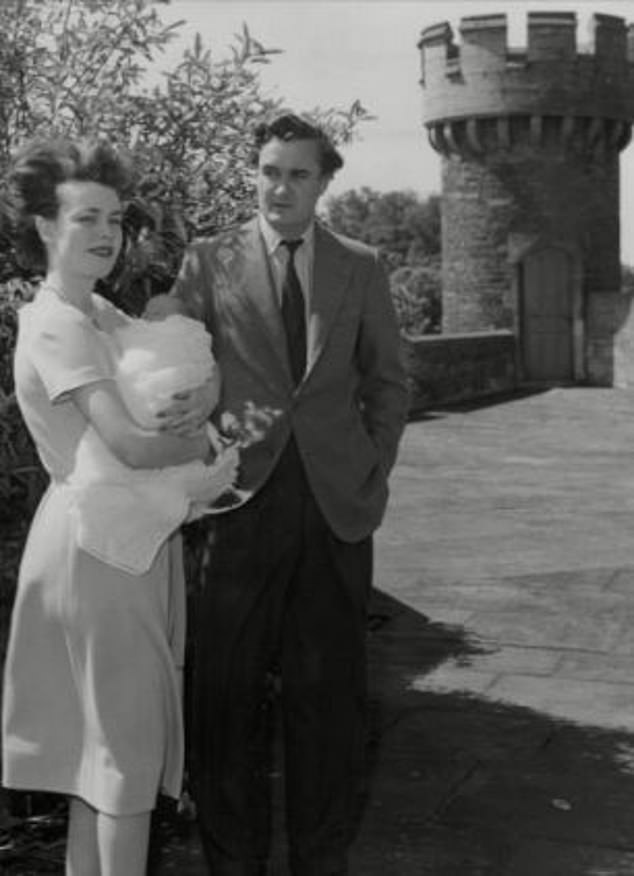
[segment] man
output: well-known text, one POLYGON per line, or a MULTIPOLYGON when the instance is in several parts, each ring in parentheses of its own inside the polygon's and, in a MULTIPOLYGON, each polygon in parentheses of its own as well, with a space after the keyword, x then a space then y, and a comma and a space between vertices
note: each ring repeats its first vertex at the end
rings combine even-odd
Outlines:
POLYGON ((406 418, 407 396, 399 354, 398 332, 385 275, 373 249, 335 235, 314 219, 316 205, 342 160, 323 131, 288 113, 256 131, 258 216, 245 226, 190 246, 172 293, 190 314, 206 322, 224 383, 219 409, 242 420, 249 409, 270 419, 267 432, 242 452, 240 486, 254 495, 240 507, 210 518, 209 571, 195 611, 195 658, 193 676, 193 781, 204 848, 213 876, 253 876, 265 873, 270 840, 268 687, 273 669, 280 677, 289 862, 292 876, 339 876, 346 873, 354 807, 363 772, 366 613, 372 575, 372 533, 381 521, 388 495, 387 480, 406 418))

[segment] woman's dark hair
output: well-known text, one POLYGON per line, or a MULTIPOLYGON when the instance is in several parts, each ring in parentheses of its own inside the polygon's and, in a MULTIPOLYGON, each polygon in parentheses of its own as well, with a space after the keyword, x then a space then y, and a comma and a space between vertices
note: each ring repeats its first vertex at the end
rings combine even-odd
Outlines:
POLYGON ((261 149, 268 142, 274 138, 284 141, 306 140, 315 142, 318 146, 320 166, 323 175, 330 177, 343 166, 343 159, 330 138, 323 129, 309 121, 291 113, 286 113, 269 122, 261 123, 255 130, 253 164, 257 165, 261 149))
POLYGON ((110 146, 102 142, 90 143, 58 139, 54 140, 36 140, 25 145, 16 156, 9 173, 8 184, 8 193, 16 231, 16 250, 19 263, 25 267, 43 271, 46 267, 46 250, 36 229, 34 220, 36 216, 51 219, 56 217, 59 207, 57 185, 71 181, 86 181, 95 182, 115 190, 120 197, 126 197, 132 189, 132 171, 129 163, 110 146))

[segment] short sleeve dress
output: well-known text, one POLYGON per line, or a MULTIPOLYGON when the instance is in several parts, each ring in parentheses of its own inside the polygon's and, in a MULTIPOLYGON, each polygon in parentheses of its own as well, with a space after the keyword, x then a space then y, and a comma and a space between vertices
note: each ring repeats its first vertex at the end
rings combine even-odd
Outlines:
POLYGON ((172 535, 159 550, 149 571, 135 576, 103 562, 78 548, 67 478, 74 466, 74 451, 88 423, 69 395, 71 389, 112 377, 113 366, 104 334, 127 318, 100 296, 93 296, 96 312, 94 321, 43 287, 34 301, 21 307, 15 358, 16 395, 22 413, 51 481, 32 522, 21 565, 4 672, 2 719, 2 783, 9 788, 57 792, 80 797, 99 811, 119 816, 153 809, 158 791, 177 797, 182 787, 183 729, 177 670, 182 666, 185 634, 185 592, 180 535, 172 535))

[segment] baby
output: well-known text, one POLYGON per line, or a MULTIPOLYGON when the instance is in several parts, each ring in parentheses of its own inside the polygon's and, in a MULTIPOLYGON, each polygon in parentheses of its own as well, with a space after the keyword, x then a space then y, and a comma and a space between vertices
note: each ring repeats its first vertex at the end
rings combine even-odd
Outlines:
MULTIPOLYGON (((218 456, 211 466, 199 461, 158 469, 131 469, 115 457, 92 426, 88 426, 78 445, 69 484, 74 491, 79 543, 83 549, 134 574, 140 574, 149 568, 161 544, 181 524, 214 510, 210 506, 219 496, 233 489, 239 453, 235 448, 224 449, 219 442, 213 441, 218 456)), ((159 413, 167 407, 175 394, 191 390, 210 380, 217 399, 219 394, 220 378, 211 350, 211 337, 200 322, 178 314, 172 314, 161 320, 132 319, 106 336, 111 347, 118 389, 133 419, 144 428, 155 429, 161 424, 159 413)))

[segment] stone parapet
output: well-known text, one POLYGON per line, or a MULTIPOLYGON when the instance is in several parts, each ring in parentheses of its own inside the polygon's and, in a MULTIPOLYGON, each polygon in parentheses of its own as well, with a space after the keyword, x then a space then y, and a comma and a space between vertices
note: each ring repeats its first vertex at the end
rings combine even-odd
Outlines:
POLYGON ((507 120, 495 128, 495 146, 510 146, 515 130, 508 120, 518 119, 515 128, 537 145, 546 122, 552 127, 552 118, 559 119, 559 130, 563 145, 578 144, 580 139, 591 146, 599 142, 620 150, 628 143, 634 111, 634 33, 620 17, 597 14, 593 17, 593 44, 590 51, 583 51, 576 41, 576 17, 574 13, 539 12, 529 13, 527 46, 521 50, 511 49, 507 37, 506 15, 469 16, 460 21, 460 44, 454 41, 452 29, 447 21, 423 30, 419 44, 424 95, 424 118, 433 147, 444 152, 462 147, 477 152, 492 145, 483 141, 482 121, 499 119, 507 120))
POLYGON ((517 387, 516 338, 511 331, 494 331, 467 334, 435 335, 416 337, 403 337, 401 344, 402 358, 406 368, 411 400, 410 409, 412 414, 436 405, 472 400, 513 391, 517 387))

